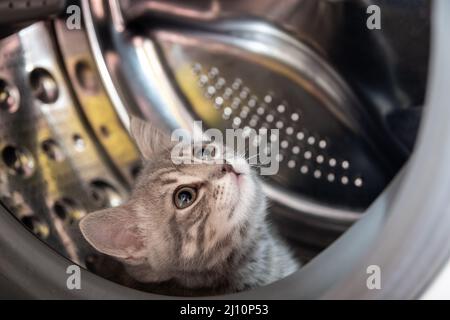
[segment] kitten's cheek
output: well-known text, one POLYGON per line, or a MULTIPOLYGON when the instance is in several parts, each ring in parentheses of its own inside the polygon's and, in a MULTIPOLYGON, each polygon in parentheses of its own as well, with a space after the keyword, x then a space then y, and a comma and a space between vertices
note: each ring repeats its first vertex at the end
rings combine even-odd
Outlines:
POLYGON ((239 174, 241 175, 237 176, 238 184, 243 188, 247 188, 249 183, 251 179, 250 178, 247 174, 239 174))
POLYGON ((253 197, 256 188, 255 183, 256 183, 252 177, 247 175, 243 175, 245 176, 242 176, 241 184, 240 188, 242 193, 249 197, 253 197))
POLYGON ((226 180, 227 178, 230 184, 231 182, 231 185, 238 187, 239 180, 238 182, 238 176, 236 174, 232 173, 227 173, 226 178, 226 180))

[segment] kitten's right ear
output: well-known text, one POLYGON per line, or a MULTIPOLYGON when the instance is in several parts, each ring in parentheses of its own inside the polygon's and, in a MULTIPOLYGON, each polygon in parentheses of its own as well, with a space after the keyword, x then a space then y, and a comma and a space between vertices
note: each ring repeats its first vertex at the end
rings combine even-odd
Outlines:
POLYGON ((170 137, 154 126, 150 123, 143 120, 135 116, 131 115, 130 118, 130 132, 134 139, 142 155, 145 159, 149 159, 152 155, 170 147, 170 137))
POLYGON ((145 255, 145 232, 139 228, 137 220, 133 212, 121 207, 116 207, 102 210, 88 214, 80 221, 79 225, 81 232, 87 241, 97 250, 108 255, 128 260, 130 262, 141 260, 145 255))

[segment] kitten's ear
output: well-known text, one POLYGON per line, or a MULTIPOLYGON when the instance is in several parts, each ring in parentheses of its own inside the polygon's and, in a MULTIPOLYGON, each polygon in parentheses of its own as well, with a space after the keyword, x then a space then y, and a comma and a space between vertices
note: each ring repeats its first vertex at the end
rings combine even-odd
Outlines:
POLYGON ((164 133, 150 123, 142 120, 139 118, 132 115, 130 117, 130 131, 141 153, 145 159, 149 159, 152 155, 169 147, 170 145, 170 136, 164 133))
POLYGON ((81 220, 79 225, 82 233, 86 240, 97 250, 108 255, 119 258, 126 259, 130 261, 142 259, 144 257, 145 241, 145 237, 139 229, 136 222, 136 218, 133 213, 128 211, 124 208, 120 207, 116 207, 95 212, 89 214, 81 220))

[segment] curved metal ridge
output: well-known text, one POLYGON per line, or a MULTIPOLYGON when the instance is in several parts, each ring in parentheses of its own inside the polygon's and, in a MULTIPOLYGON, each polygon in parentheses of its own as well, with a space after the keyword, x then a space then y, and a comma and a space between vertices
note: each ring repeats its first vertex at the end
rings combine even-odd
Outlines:
MULTIPOLYGON (((126 112, 138 113, 155 122, 172 129, 181 126, 189 129, 193 118, 180 98, 164 67, 161 63, 161 59, 152 40, 139 37, 130 38, 120 27, 115 27, 113 17, 121 14, 115 6, 108 7, 105 2, 101 3, 97 2, 95 6, 102 7, 103 16, 94 17, 96 9, 89 1, 83 0, 83 9, 87 32, 94 55, 107 91, 113 103, 117 103, 119 116, 126 125, 127 120, 126 112), (116 13, 107 13, 108 8, 116 13), (127 60, 120 55, 127 54, 127 60), (114 59, 108 60, 108 56, 114 56, 114 59), (132 73, 124 69, 136 70, 132 73), (157 95, 149 93, 156 90, 157 95)), ((331 207, 308 198, 290 194, 291 198, 286 202, 286 194, 277 190, 272 186, 266 185, 265 189, 272 200, 281 202, 292 210, 300 211, 312 217, 316 216, 322 219, 335 219, 340 222, 349 224, 357 220, 361 212, 354 209, 331 207)), ((294 39, 266 24, 243 24, 238 28, 230 22, 216 25, 211 28, 225 32, 232 30, 242 34, 254 34, 257 28, 259 33, 275 38, 280 42, 293 48, 301 46, 302 51, 310 52, 306 48, 294 39)), ((342 81, 328 81, 328 84, 338 85, 343 95, 332 97, 344 105, 344 101, 357 101, 348 89, 341 90, 345 87, 342 81)), ((297 65, 290 56, 284 54, 289 66, 297 65)), ((247 48, 244 43, 249 40, 244 37, 240 43, 237 39, 233 45, 240 44, 247 48)), ((322 68, 332 71, 326 64, 319 63, 322 68)), ((331 97, 336 91, 332 87, 328 87, 331 97)), ((272 54, 270 49, 257 54, 272 54)), ((349 124, 350 128, 359 121, 353 121, 349 124)), ((306 58, 311 59, 312 54, 305 54, 306 58)), ((348 121, 344 117, 341 121, 348 121)))

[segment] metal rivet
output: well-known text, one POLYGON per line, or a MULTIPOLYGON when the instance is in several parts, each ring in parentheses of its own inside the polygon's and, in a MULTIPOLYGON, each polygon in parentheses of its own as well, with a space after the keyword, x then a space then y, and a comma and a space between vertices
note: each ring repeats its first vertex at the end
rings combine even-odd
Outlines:
POLYGON ((291 119, 294 121, 298 121, 299 117, 300 116, 296 113, 294 113, 291 115, 291 119))
POLYGON ((286 130, 286 134, 291 135, 293 134, 294 130, 292 127, 287 127, 286 130))
POLYGON ((348 184, 349 180, 347 176, 343 176, 341 179, 341 183, 345 185, 348 184))
POLYGON ((242 133, 242 134, 244 137, 248 137, 250 135, 251 129, 249 126, 244 126, 242 133))
POLYGON ((72 138, 74 145, 75 149, 78 151, 82 151, 84 150, 86 146, 83 138, 78 134, 74 134, 72 137, 72 138))
POLYGON ((203 74, 204 75, 201 75, 199 80, 199 84, 201 87, 205 86, 208 82, 208 78, 207 76, 203 74))
POLYGON ((48 225, 38 217, 33 215, 27 215, 20 218, 21 222, 37 236, 42 239, 47 239, 50 234, 50 229, 48 225))
POLYGON ((344 160, 342 163, 342 168, 344 169, 348 169, 350 165, 348 161, 344 160))
POLYGON ((114 207, 118 206, 123 203, 123 198, 119 192, 110 184, 102 180, 95 180, 90 183, 91 192, 91 196, 98 206, 103 207, 114 207))
POLYGON ((307 139, 308 144, 313 145, 314 145, 315 141, 315 137, 311 136, 307 139))
POLYGON ((257 114, 262 115, 263 115, 265 111, 263 107, 258 107, 257 110, 257 114))
POLYGON ((321 164, 322 163, 324 162, 324 156, 322 155, 318 155, 316 158, 317 163, 321 164))
POLYGON ((322 172, 319 170, 315 170, 314 173, 314 177, 318 179, 319 178, 322 176, 322 172))
POLYGON ((232 85, 232 87, 234 90, 238 90, 240 87, 242 83, 242 80, 238 78, 236 79, 235 80, 232 85))
POLYGON ((307 174, 309 170, 309 168, 305 165, 303 165, 300 170, 302 174, 307 174))
POLYGON ((10 113, 13 113, 18 110, 19 106, 19 93, 17 89, 13 86, 9 85, 5 80, 0 79, 0 110, 2 110, 6 111, 10 113))
POLYGON ((239 102, 235 100, 231 103, 231 108, 235 110, 239 108, 240 102, 239 102))
POLYGON ((207 91, 207 93, 209 96, 213 96, 216 92, 216 90, 214 86, 208 86, 207 91))
POLYGON ((110 136, 110 132, 107 126, 106 125, 102 125, 99 127, 99 131, 104 138, 108 138, 110 136))
POLYGON ((35 162, 33 157, 31 153, 26 149, 22 147, 18 147, 10 145, 4 147, 1 154, 3 162, 8 168, 10 173, 21 176, 27 177, 31 176, 34 172, 35 166, 35 162))
POLYGON ((223 111, 223 114, 228 116, 231 115, 232 111, 233 110, 229 107, 225 107, 223 111))
POLYGON ((270 123, 271 122, 274 120, 274 116, 270 114, 266 116, 266 121, 270 123))
POLYGON ((79 61, 75 66, 75 74, 78 82, 81 87, 88 92, 93 93, 97 93, 100 88, 99 80, 94 70, 88 63, 83 61, 79 61))
POLYGON ((64 154, 61 149, 57 143, 57 142, 52 139, 48 139, 44 141, 43 141, 41 145, 41 147, 44 153, 51 159, 57 161, 61 161, 65 158, 64 154))
POLYGON ((298 140, 303 140, 305 136, 303 132, 298 132, 296 136, 298 140))
POLYGON ((231 96, 233 93, 232 89, 230 88, 226 88, 223 95, 224 99, 228 100, 231 96))
POLYGON ((219 73, 219 72, 218 68, 214 67, 212 67, 209 72, 208 75, 211 79, 214 79, 219 73))
POLYGON ((336 159, 332 158, 330 159, 329 160, 329 164, 331 167, 335 167, 337 162, 336 159))
POLYGON ((327 180, 330 182, 334 182, 335 180, 335 175, 333 173, 329 173, 327 176, 327 180))
POLYGON ((357 187, 362 187, 363 183, 363 182, 362 178, 356 178, 354 181, 354 185, 357 187))
POLYGON ((282 141, 281 141, 280 145, 283 149, 287 148, 289 144, 288 141, 284 140, 282 141))
POLYGON ((298 146, 294 146, 292 149, 293 154, 298 154, 300 152, 300 148, 298 146))
POLYGON ((278 105, 277 110, 279 113, 283 113, 285 110, 286 109, 284 105, 280 104, 282 105, 278 105))
POLYGON ((319 147, 322 149, 326 148, 327 144, 325 140, 320 140, 319 143, 319 147))
POLYGON ((222 77, 218 78, 218 79, 216 83, 216 86, 222 87, 224 87, 222 86, 226 84, 226 80, 222 77))
POLYGON ((223 98, 219 96, 220 97, 216 97, 215 100, 215 105, 218 106, 222 106, 224 101, 224 100, 223 98))
POLYGON ((54 202, 52 208, 53 212, 62 220, 66 221, 67 223, 71 224, 82 219, 86 215, 86 211, 79 205, 73 200, 69 198, 62 198, 54 202))
POLYGON ((201 64, 199 63, 194 63, 192 69, 195 74, 199 74, 201 72, 202 68, 201 64))
POLYGON ((304 154, 304 158, 307 159, 311 159, 312 155, 311 151, 306 151, 304 154))
POLYGON ((239 95, 241 99, 246 99, 248 96, 248 91, 243 91, 245 90, 241 91, 239 95))
POLYGON ((38 99, 45 103, 50 104, 48 103, 53 103, 57 100, 59 93, 58 86, 53 76, 46 70, 41 68, 38 68, 33 70, 30 74, 30 82, 34 96, 38 99))

